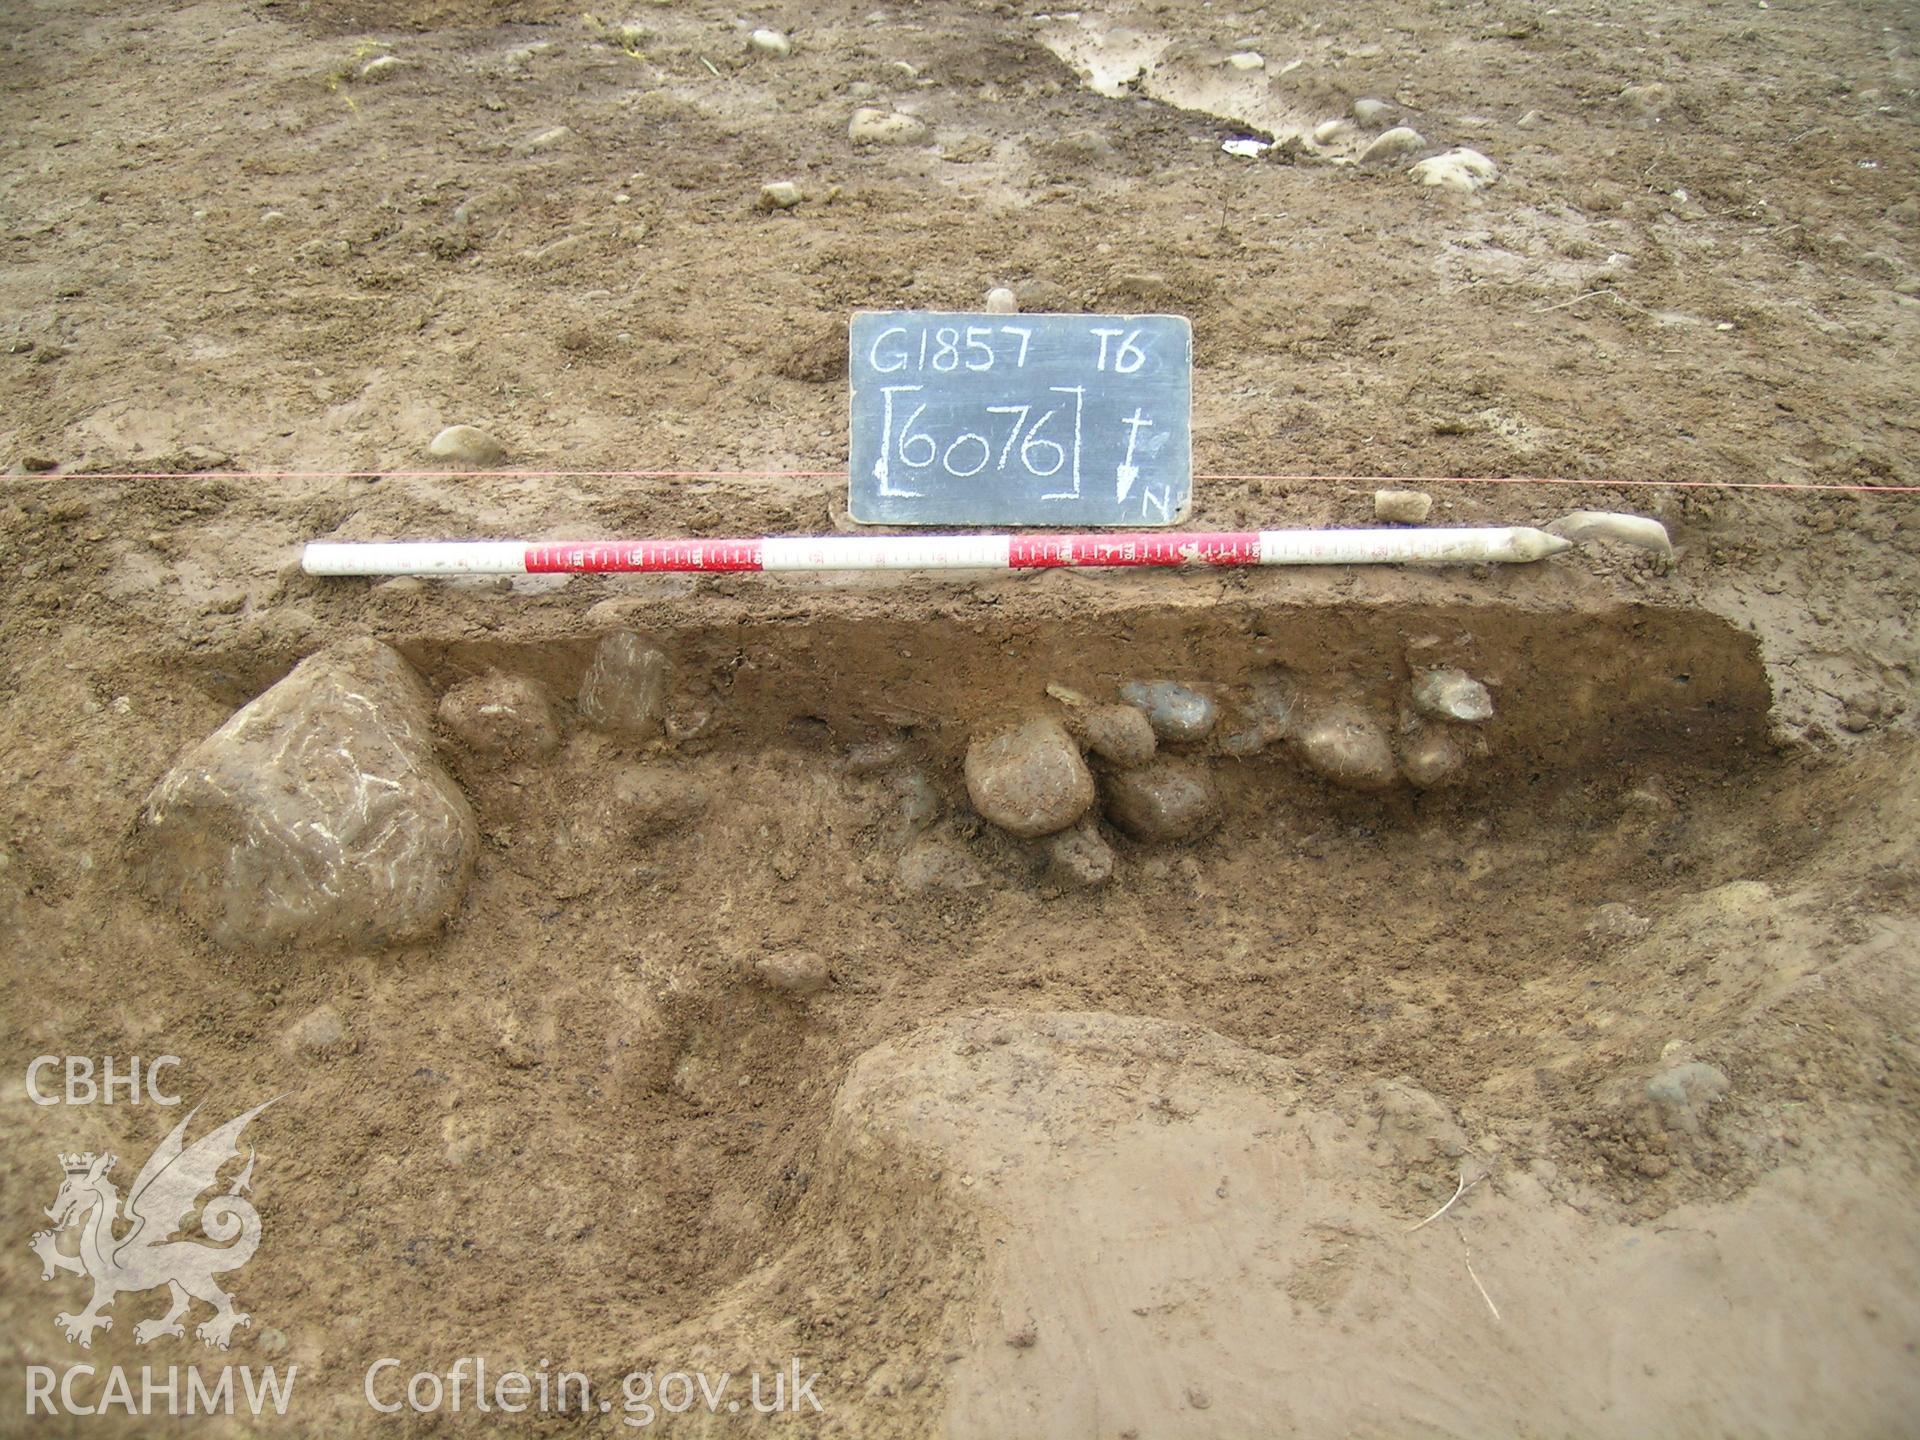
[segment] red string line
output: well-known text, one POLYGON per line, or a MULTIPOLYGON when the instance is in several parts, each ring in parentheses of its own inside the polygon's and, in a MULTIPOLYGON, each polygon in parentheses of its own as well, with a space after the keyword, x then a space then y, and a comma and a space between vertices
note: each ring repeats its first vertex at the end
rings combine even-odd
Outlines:
MULTIPOLYGON (((200 479, 263 480, 382 479, 701 479, 724 480, 761 479, 846 479, 845 470, 687 470, 503 469, 471 471, 437 470, 233 470, 120 472, 100 471, 54 472, 8 478, 44 481, 71 480, 122 481, 200 479)), ((1202 473, 1194 476, 1195 482, 1348 483, 1371 485, 1535 485, 1599 489, 1646 488, 1892 494, 1920 493, 1920 485, 1880 485, 1860 483, 1633 479, 1621 478, 1589 479, 1555 476, 1400 476, 1341 474, 1202 473)))

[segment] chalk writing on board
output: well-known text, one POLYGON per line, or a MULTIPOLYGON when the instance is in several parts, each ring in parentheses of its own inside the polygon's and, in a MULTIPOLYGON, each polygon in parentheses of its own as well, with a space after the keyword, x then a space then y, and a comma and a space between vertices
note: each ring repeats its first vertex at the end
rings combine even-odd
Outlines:
POLYGON ((1157 526, 1184 518, 1191 501, 1191 331, 1186 319, 1170 316, 1000 315, 892 312, 858 314, 851 328, 850 514, 858 523, 1157 526))

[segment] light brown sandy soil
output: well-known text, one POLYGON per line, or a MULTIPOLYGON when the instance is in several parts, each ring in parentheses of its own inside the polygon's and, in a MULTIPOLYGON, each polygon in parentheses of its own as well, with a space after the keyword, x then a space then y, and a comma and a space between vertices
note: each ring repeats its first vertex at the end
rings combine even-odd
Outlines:
MULTIPOLYGON (((67 1149, 145 1157, 174 1112, 28 1104, 33 1055, 181 1055, 180 1088, 222 1116, 289 1091, 252 1133, 266 1242, 236 1288, 256 1319, 225 1360, 303 1367, 291 1434, 406 1432, 359 1397, 372 1359, 441 1371, 458 1356, 589 1370, 819 1368, 826 1414, 793 1429, 853 1435, 1897 1434, 1920 1401, 1916 1161, 1915 496, 1685 489, 1685 481, 1916 485, 1915 12, 1901 5, 1358 4, 1325 14, 1173 4, 1096 15, 1167 47, 1145 96, 1096 96, 1045 47, 1067 24, 1008 6, 647 7, 633 54, 565 6, 280 4, 123 7, 21 0, 0 14, 0 459, 15 467, 0 499, 0 932, 5 934, 1 1428, 19 1427, 24 1365, 219 1363, 190 1342, 133 1343, 144 1296, 83 1356, 51 1323, 81 1295, 27 1254, 67 1149), (833 470, 845 462, 843 320, 854 307, 969 307, 1000 282, 1041 308, 1178 310, 1196 328, 1196 449, 1203 472, 1566 476, 1577 486, 1434 486, 1441 520, 1542 521, 1576 506, 1643 510, 1669 523, 1678 562, 1601 549, 1513 572, 369 583, 301 577, 305 538, 804 532, 848 523, 830 478, 339 477, 417 468, 441 424, 486 425, 523 469, 833 470), (394 643, 437 691, 494 666, 547 685, 569 733, 553 760, 499 767, 446 745, 485 839, 477 871, 443 938, 386 953, 228 952, 129 883, 129 834, 142 798, 175 758, 311 651, 366 634, 394 643), (1112 884, 1060 895, 1039 856, 970 815, 959 767, 969 732, 1067 685, 1106 699, 1127 678, 1175 676, 1237 704, 1267 666, 1391 718, 1413 666, 1445 662, 1487 679, 1501 707, 1463 786, 1442 794, 1341 795, 1279 748, 1251 762, 1213 757, 1223 823, 1191 845, 1115 844, 1112 884), (1221 58, 1245 47, 1268 57, 1261 111, 1310 125, 1383 95, 1434 143, 1485 150, 1503 178, 1478 196, 1435 194, 1385 170, 1232 159, 1221 99, 1221 58), (570 704, 598 636, 640 628, 674 658, 671 741, 628 750, 575 725, 570 704), (709 802, 678 830, 636 840, 615 782, 644 771, 709 802), (898 104, 932 125, 929 145, 855 152, 844 129, 856 104, 898 104), (826 956, 833 983, 803 1006, 755 978, 754 961, 789 945, 826 956), (1648 1100, 1650 1078, 1696 1059, 1729 1077, 1726 1099, 1686 1116, 1648 1100), (792 214, 757 209, 760 185, 787 178, 810 197, 792 214), (745 33, 789 29, 791 57, 751 58, 745 33), (1649 81, 1671 87, 1658 119, 1618 97, 1649 81), (344 1033, 320 1045, 295 1027, 326 1005, 344 1033), (914 889, 930 858, 960 890, 914 889), (1407 1229, 1482 1173, 1443 1220, 1407 1229)), ((1216 479, 1197 488, 1198 527, 1365 521, 1370 484, 1216 479)), ((624 1434, 618 1413, 527 1428, 624 1434)), ((500 1418, 463 1414, 436 1433, 487 1433, 500 1418)))

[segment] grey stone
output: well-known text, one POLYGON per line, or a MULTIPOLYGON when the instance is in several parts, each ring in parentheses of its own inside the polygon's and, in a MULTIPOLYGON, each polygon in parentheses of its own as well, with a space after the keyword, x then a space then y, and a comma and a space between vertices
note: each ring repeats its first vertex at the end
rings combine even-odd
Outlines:
POLYGON ((763 209, 791 209, 798 206, 805 197, 800 186, 790 181, 777 181, 764 184, 761 189, 759 204, 763 209))
POLYGON ((898 734, 888 734, 857 742, 848 747, 843 757, 843 769, 848 775, 861 776, 876 774, 892 768, 908 758, 910 751, 906 740, 898 734))
POLYGON ((1412 692, 1413 704, 1420 713, 1434 718, 1466 723, 1481 723, 1493 718, 1494 706, 1490 693, 1483 684, 1458 669, 1436 669, 1424 672, 1415 679, 1412 692))
POLYGON ((359 78, 368 81, 378 81, 389 77, 401 68, 403 63, 399 58, 391 55, 384 55, 368 61, 359 71, 359 78))
POLYGON ((988 291, 985 300, 985 312, 991 314, 1014 314, 1019 312, 1019 301, 1013 290, 1005 287, 994 287, 988 291))
POLYGON ((531 679, 492 671, 458 683, 442 697, 437 713, 441 728, 478 757, 497 760, 541 758, 553 753, 560 743, 560 732, 543 689, 531 679))
POLYGON ((1305 724, 1296 738, 1304 761, 1316 772, 1342 786, 1363 791, 1381 791, 1393 785, 1399 772, 1385 731, 1374 717, 1351 707, 1338 706, 1319 713, 1305 724))
POLYGON ((1371 164, 1395 159, 1426 147, 1427 141, 1420 133, 1409 127, 1400 126, 1390 129, 1377 136, 1359 156, 1361 164, 1371 164))
POLYGON ((1083 818, 1077 825, 1054 835, 1046 842, 1048 859, 1047 879, 1060 889, 1088 889, 1100 887, 1111 878, 1115 861, 1114 852, 1091 819, 1083 818))
POLYGON ((754 974, 769 988, 794 997, 803 999, 826 989, 831 979, 829 965, 825 958, 812 951, 803 949, 785 949, 763 956, 753 966, 754 974))
POLYGON ((1374 495, 1374 514, 1376 519, 1385 523, 1415 525, 1424 523, 1431 511, 1433 503, 1432 497, 1424 492, 1388 489, 1376 491, 1374 495))
POLYGON ((1213 699, 1186 686, 1171 681, 1135 682, 1125 683, 1120 690, 1122 699, 1145 712, 1154 732, 1160 739, 1173 743, 1191 743, 1204 739, 1213 729, 1219 713, 1213 699))
POLYGON ((622 630, 610 634, 601 641, 583 679, 577 705, 583 718, 594 727, 628 738, 649 738, 660 732, 671 667, 663 653, 646 645, 636 633, 622 630))
POLYGON ((1352 110, 1354 119, 1362 125, 1371 129, 1386 124, 1395 112, 1395 107, 1390 103, 1374 98, 1360 98, 1353 101, 1352 110))
POLYGON ((447 427, 439 432, 428 445, 428 454, 434 458, 477 467, 490 467, 500 464, 505 458, 505 448, 489 433, 475 426, 462 424, 447 427))
POLYGON ((1257 754, 1292 734, 1297 722, 1298 698, 1297 689, 1291 677, 1281 671, 1258 678, 1252 683, 1245 698, 1235 710, 1231 727, 1218 738, 1221 753, 1241 758, 1257 754))
POLYGON ((749 37, 749 47, 757 53, 778 58, 790 55, 792 48, 791 42, 785 34, 776 30, 764 28, 754 30, 749 37))
POLYGON ((1092 778, 1078 748, 1059 721, 1049 716, 1036 716, 971 743, 963 766, 970 799, 981 817, 1017 836, 1032 838, 1056 832, 1074 823, 1091 806, 1095 794, 1092 778))
POLYGON ((1090 708, 1080 718, 1081 731, 1090 750, 1103 759, 1123 768, 1144 764, 1152 759, 1156 750, 1156 737, 1146 712, 1132 705, 1106 705, 1090 708))
POLYGON ((1465 752, 1455 737, 1440 727, 1422 726, 1401 740, 1400 761, 1402 771, 1413 786, 1422 789, 1439 788, 1457 779, 1465 764, 1465 752))
POLYGON ((856 145, 900 145, 919 144, 929 138, 930 132, 926 124, 917 118, 908 114, 869 107, 861 107, 855 111, 848 128, 849 139, 856 145))
POLYGON ((365 639, 314 654, 185 755, 150 793, 136 824, 133 871, 148 895, 175 904, 219 943, 264 948, 296 943, 373 947, 415 940, 437 929, 459 904, 478 852, 477 828, 471 807, 433 753, 432 698, 420 678, 391 647, 365 639))
POLYGON ((1106 814, 1117 826, 1135 839, 1153 842, 1187 840, 1203 834, 1218 821, 1218 799, 1210 773, 1202 764, 1164 757, 1142 767, 1109 775, 1104 782, 1106 814))
POLYGON ((1730 1081, 1722 1069, 1705 1062, 1693 1061, 1671 1067, 1656 1074, 1647 1083, 1646 1094, 1668 1122, 1689 1133, 1697 1133, 1706 1111, 1730 1094, 1730 1081))

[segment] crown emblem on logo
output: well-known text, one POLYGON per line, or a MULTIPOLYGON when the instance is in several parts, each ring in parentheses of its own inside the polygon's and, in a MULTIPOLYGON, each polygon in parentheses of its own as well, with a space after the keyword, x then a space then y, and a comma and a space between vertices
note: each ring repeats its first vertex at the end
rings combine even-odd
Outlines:
POLYGON ((61 1152, 59 1156, 60 1162, 65 1172, 71 1175, 85 1174, 89 1171, 96 1157, 92 1151, 81 1154, 72 1154, 61 1152))

